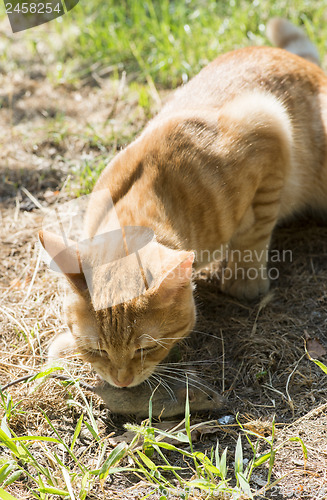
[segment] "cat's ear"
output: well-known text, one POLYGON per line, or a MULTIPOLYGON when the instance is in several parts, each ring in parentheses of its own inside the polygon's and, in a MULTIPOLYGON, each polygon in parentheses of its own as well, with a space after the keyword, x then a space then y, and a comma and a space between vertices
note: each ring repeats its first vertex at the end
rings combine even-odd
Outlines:
POLYGON ((51 232, 43 230, 39 232, 39 239, 43 247, 52 260, 50 267, 63 273, 76 290, 82 292, 87 289, 87 285, 84 273, 83 272, 81 262, 81 258, 77 243, 71 240, 66 239, 51 232))
POLYGON ((176 252, 175 259, 175 263, 173 267, 169 266, 169 268, 164 271, 157 287, 157 293, 160 300, 165 302, 169 301, 169 302, 173 301, 177 293, 183 288, 190 284, 192 276, 192 266, 195 256, 193 252, 182 251, 176 252))

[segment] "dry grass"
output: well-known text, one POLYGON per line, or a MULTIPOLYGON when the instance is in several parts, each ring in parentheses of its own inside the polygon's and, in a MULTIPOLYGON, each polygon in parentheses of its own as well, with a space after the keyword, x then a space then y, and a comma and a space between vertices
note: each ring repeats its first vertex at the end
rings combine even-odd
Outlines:
MULTIPOLYGON (((304 218, 278 229, 274 235, 273 249, 292 251, 292 261, 276 263, 280 276, 272 285, 271 293, 260 304, 242 304, 219 293, 219 281, 201 275, 197 282, 197 298, 199 306, 199 320, 194 332, 179 348, 175 355, 182 361, 190 361, 202 376, 225 394, 232 410, 248 428, 264 435, 271 432, 271 419, 276 415, 278 444, 284 443, 277 454, 274 479, 287 475, 281 483, 281 489, 272 489, 264 495, 284 499, 291 488, 297 487, 298 498, 322 498, 318 488, 327 487, 326 470, 325 410, 327 379, 318 368, 304 356, 304 336, 318 337, 323 345, 327 344, 327 222, 304 218), (304 461, 301 445, 287 440, 300 435, 308 448, 308 459, 304 461)), ((27 373, 39 371, 44 365, 48 345, 55 334, 64 331, 61 306, 61 285, 39 260, 36 244, 37 231, 41 227, 44 210, 72 195, 72 185, 86 181, 80 168, 84 157, 91 163, 103 156, 110 156, 141 128, 147 119, 147 111, 138 105, 138 93, 123 82, 102 81, 100 87, 70 88, 64 85, 56 86, 41 78, 37 80, 15 71, 0 77, 4 104, 0 112, 0 124, 5 145, 0 154, 0 175, 3 181, 0 187, 0 318, 1 330, 0 355, 0 381, 2 385, 27 373), (67 184, 67 174, 71 175, 73 165, 78 176, 67 184)), ((9 391, 15 404, 20 403, 9 424, 17 434, 53 435, 42 409, 69 442, 81 409, 67 404, 70 400, 84 404, 77 390, 64 388, 58 381, 49 380, 40 386, 36 383, 14 385, 9 391)), ((138 498, 148 491, 144 483, 134 484, 135 478, 117 475, 102 494, 98 487, 90 498, 138 498)), ((123 420, 104 410, 99 399, 94 399, 94 415, 103 436, 122 432, 123 420)), ((204 433, 198 449, 208 450, 219 435, 220 443, 234 447, 238 432, 238 425, 229 428, 217 426, 213 432, 204 433)), ((72 373, 92 383, 95 375, 89 367, 73 359, 69 365, 72 373)), ((83 435, 79 443, 87 463, 92 466, 92 438, 83 435)), ((16 483, 10 487, 11 493, 22 499, 26 492, 24 484, 16 483)), ((266 473, 260 472, 257 488, 266 473)), ((250 450, 244 445, 245 455, 250 450)))
MULTIPOLYGON (((304 463, 300 445, 288 441, 279 451, 274 472, 275 478, 288 474, 281 484, 285 491, 293 484, 298 484, 305 492, 318 491, 326 483, 325 472, 327 468, 325 442, 322 438, 326 422, 323 406, 326 400, 327 377, 304 356, 304 336, 306 332, 326 345, 327 264, 326 259, 327 226, 311 219, 303 219, 276 231, 273 248, 292 249, 294 262, 277 263, 281 278, 272 286, 272 291, 264 301, 253 305, 241 304, 219 292, 219 284, 217 280, 202 276, 197 281, 197 298, 200 310, 198 323, 193 334, 179 349, 178 357, 183 361, 190 361, 204 378, 224 392, 234 412, 240 412, 240 420, 258 433, 269 432, 273 414, 280 423, 295 423, 277 432, 279 443, 288 437, 301 436, 308 449, 308 462, 304 463), (306 415, 314 406, 317 410, 306 415)), ((60 298, 62 287, 38 259, 35 236, 44 216, 39 208, 27 213, 9 199, 1 208, 1 253, 0 257, 1 315, 1 351, 0 364, 2 385, 27 373, 42 370, 48 345, 54 334, 64 331, 60 298)), ((9 390, 14 402, 21 401, 19 409, 10 424, 17 434, 53 435, 42 413, 43 409, 57 427, 63 429, 68 438, 72 434, 78 414, 74 408, 68 410, 67 397, 81 402, 79 394, 63 388, 59 382, 50 379, 35 390, 35 385, 18 384, 9 390)), ((108 417, 99 400, 95 400, 95 414, 105 434, 115 430, 119 434, 123 420, 108 417)), ((228 433, 219 426, 200 447, 207 450, 217 432, 222 443, 227 444, 233 449, 237 434, 236 426, 228 433)), ((94 382, 94 375, 88 367, 75 360, 70 365, 70 371, 90 382, 94 382)), ((112 486, 114 491, 122 478, 117 477, 112 486)))

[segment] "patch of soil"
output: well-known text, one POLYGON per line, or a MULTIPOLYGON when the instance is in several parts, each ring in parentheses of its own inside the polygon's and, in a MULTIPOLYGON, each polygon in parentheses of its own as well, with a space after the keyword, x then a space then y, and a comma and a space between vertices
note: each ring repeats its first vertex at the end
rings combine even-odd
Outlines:
POLYGON ((283 428, 278 434, 277 446, 280 446, 280 450, 276 456, 276 464, 274 469, 275 477, 282 479, 274 489, 285 496, 283 498, 294 497, 304 499, 315 498, 313 499, 326 498, 327 490, 327 403, 315 408, 293 423, 283 428))
POLYGON ((32 80, 23 73, 10 72, 0 76, 0 138, 2 145, 0 153, 0 200, 15 197, 18 188, 23 186, 31 192, 38 194, 47 188, 54 189, 61 185, 73 171, 78 171, 82 164, 86 162, 92 167, 98 157, 103 156, 108 162, 114 153, 126 144, 143 127, 147 120, 147 114, 138 103, 139 97, 137 91, 128 91, 125 80, 104 82, 103 87, 73 87, 62 84, 55 85, 46 79, 32 80))

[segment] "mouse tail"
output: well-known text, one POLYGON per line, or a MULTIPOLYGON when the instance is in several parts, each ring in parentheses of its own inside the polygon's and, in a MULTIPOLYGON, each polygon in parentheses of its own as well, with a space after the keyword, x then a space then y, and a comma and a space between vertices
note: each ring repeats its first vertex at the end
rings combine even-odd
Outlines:
POLYGON ((268 39, 275 45, 288 51, 304 58, 320 66, 320 57, 316 47, 309 39, 302 29, 294 25, 289 21, 285 19, 276 17, 269 20, 266 29, 268 39))

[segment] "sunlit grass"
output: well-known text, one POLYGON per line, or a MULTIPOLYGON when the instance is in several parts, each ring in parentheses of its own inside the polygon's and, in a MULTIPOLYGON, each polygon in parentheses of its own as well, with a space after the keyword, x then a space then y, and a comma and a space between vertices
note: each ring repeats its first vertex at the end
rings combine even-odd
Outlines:
MULTIPOLYGON (((44 411, 42 412, 50 430, 51 436, 31 435, 18 436, 11 428, 10 421, 19 410, 19 404, 13 405, 9 392, 1 392, 1 404, 3 411, 0 433, 0 442, 2 446, 2 454, 0 458, 0 498, 7 499, 14 498, 6 495, 6 489, 17 481, 23 481, 33 498, 45 500, 53 495, 63 498, 77 498, 85 500, 92 490, 100 488, 104 491, 108 477, 118 473, 134 474, 145 481, 154 492, 160 493, 161 500, 166 500, 171 493, 185 499, 196 490, 199 498, 208 498, 213 495, 218 498, 253 498, 255 491, 251 486, 251 477, 253 470, 267 462, 269 466, 265 488, 269 487, 272 469, 277 451, 274 441, 275 425, 272 421, 272 433, 270 437, 264 437, 245 429, 239 424, 240 431, 233 454, 233 465, 227 457, 228 449, 221 450, 218 439, 216 445, 205 453, 196 451, 193 443, 188 396, 186 400, 184 424, 169 432, 159 429, 152 422, 152 403, 150 398, 149 405, 149 418, 140 424, 125 424, 126 429, 132 432, 133 436, 129 443, 123 441, 112 448, 107 437, 101 434, 93 414, 93 408, 79 388, 84 404, 75 404, 80 410, 80 415, 68 441, 67 436, 58 431, 44 411), (90 464, 90 453, 80 455, 78 441, 82 429, 87 429, 93 437, 92 452, 92 468, 90 464), (252 458, 245 462, 241 434, 246 438, 252 450, 252 458), (176 466, 176 456, 182 459, 183 466, 176 466), (262 443, 266 449, 263 454, 257 451, 262 443)), ((35 380, 51 374, 51 369, 32 378, 35 380)))
POLYGON ((187 80, 199 71, 202 67, 221 53, 247 45, 258 44, 267 44, 264 31, 266 22, 270 17, 278 15, 288 18, 296 24, 303 24, 309 36, 313 38, 322 56, 326 53, 326 41, 325 30, 327 14, 327 1, 316 2, 305 0, 277 0, 273 2, 269 0, 231 0, 224 2, 213 0, 192 1, 148 0, 141 2, 134 0, 124 0, 118 3, 114 0, 103 1, 94 0, 86 3, 82 2, 57 26, 59 31, 74 28, 70 43, 58 56, 61 61, 70 62, 74 57, 75 63, 74 73, 81 77, 87 75, 91 69, 100 74, 107 69, 109 74, 116 75, 124 69, 135 80, 145 80, 150 77, 160 87, 173 87, 187 80))

